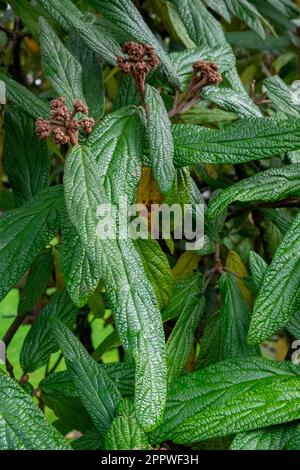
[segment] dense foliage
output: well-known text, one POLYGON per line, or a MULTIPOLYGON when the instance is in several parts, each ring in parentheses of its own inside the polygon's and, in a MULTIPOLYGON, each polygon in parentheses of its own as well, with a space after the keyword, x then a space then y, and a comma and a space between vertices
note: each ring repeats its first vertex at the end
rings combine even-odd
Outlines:
MULTIPOLYGON (((300 341, 300 93, 296 82, 299 71, 299 3, 291 0, 73 0, 13 0, 0 3, 0 91, 1 105, 0 238, 0 301, 16 294, 18 298, 17 312, 3 338, 8 352, 0 372, 0 449, 160 449, 180 444, 198 449, 300 449, 300 370, 296 339, 300 341), (185 240, 174 237, 175 219, 170 236, 110 239, 98 237, 99 205, 110 202, 117 210, 124 196, 132 204, 205 204, 205 232, 203 248, 186 250, 185 240), (14 347, 10 347, 25 327, 27 334, 14 347)), ((150 218, 143 221, 148 230, 152 229, 150 218)))

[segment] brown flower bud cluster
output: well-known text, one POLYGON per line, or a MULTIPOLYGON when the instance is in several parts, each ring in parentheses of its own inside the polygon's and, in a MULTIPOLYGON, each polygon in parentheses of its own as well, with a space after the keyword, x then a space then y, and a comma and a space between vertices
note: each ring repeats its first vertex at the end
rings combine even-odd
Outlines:
POLYGON ((86 116, 88 113, 88 108, 82 100, 77 99, 73 101, 73 111, 70 112, 65 103, 65 98, 60 97, 51 101, 51 109, 50 113, 51 117, 50 121, 44 119, 40 117, 36 120, 36 133, 40 139, 46 139, 52 134, 54 138, 54 142, 57 144, 66 144, 70 142, 75 146, 78 142, 78 137, 79 129, 82 128, 87 133, 91 132, 95 124, 94 119, 86 116), (75 119, 76 113, 81 113, 85 115, 81 120, 75 119))
POLYGON ((155 68, 160 62, 154 47, 150 45, 146 45, 130 41, 123 44, 122 49, 125 55, 117 58, 117 62, 122 72, 126 74, 130 74, 135 81, 138 88, 143 101, 144 101, 145 81, 146 77, 150 70, 155 68))
POLYGON ((218 84, 222 81, 222 77, 219 71, 218 72, 218 67, 216 63, 209 61, 202 60, 195 62, 193 65, 194 77, 199 77, 197 78, 205 79, 206 85, 218 84))

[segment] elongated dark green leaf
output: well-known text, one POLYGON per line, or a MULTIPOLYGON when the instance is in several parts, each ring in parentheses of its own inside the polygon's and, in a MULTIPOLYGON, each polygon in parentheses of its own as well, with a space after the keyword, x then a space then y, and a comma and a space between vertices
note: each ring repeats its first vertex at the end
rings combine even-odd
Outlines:
POLYGON ((169 18, 174 30, 175 30, 177 35, 186 48, 194 48, 196 45, 189 35, 187 30, 178 12, 172 2, 167 2, 167 6, 168 14, 169 18))
POLYGON ((3 74, 0 74, 0 81, 4 81, 6 89, 6 94, 7 98, 24 110, 24 111, 35 119, 40 116, 48 119, 50 110, 49 105, 31 92, 26 88, 12 79, 3 74))
MULTIPOLYGON (((218 70, 222 73, 231 69, 235 66, 235 57, 230 46, 224 42, 219 45, 212 47, 205 46, 186 50, 178 52, 174 52, 170 54, 171 59, 174 65, 180 80, 182 88, 186 87, 191 77, 194 63, 200 60, 206 60, 216 62, 218 66, 218 70)), ((208 87, 212 89, 216 87, 208 87)))
POLYGON ((248 358, 229 360, 218 363, 207 368, 184 376, 173 383, 168 393, 166 410, 163 424, 153 432, 151 441, 162 442, 166 439, 170 439, 176 443, 190 443, 202 440, 255 429, 266 426, 292 421, 300 418, 300 394, 299 367, 287 362, 281 363, 254 356, 248 358))
POLYGON ((237 183, 232 185, 215 197, 209 206, 208 217, 213 218, 217 217, 234 201, 244 202, 253 201, 276 201, 291 196, 300 196, 300 164, 293 164, 278 168, 272 169, 261 172, 254 176, 244 179, 237 183))
POLYGON ((52 323, 53 332, 58 343, 64 355, 68 370, 76 389, 78 395, 89 414, 97 430, 102 433, 105 433, 114 417, 116 408, 121 399, 121 397, 115 385, 108 376, 103 368, 98 367, 97 363, 90 357, 85 349, 80 342, 61 321, 54 319, 52 323))
POLYGON ((262 257, 253 251, 252 250, 249 254, 249 263, 252 276, 255 286, 258 290, 259 290, 262 284, 263 278, 266 271, 268 267, 268 265, 262 257))
POLYGON ((48 284, 53 266, 53 258, 52 254, 51 249, 44 249, 38 256, 31 267, 24 287, 22 290, 18 307, 18 314, 23 315, 29 312, 31 308, 35 305, 44 292, 48 284))
POLYGON ((110 114, 97 126, 94 129, 88 140, 88 146, 98 164, 97 169, 103 190, 103 198, 105 193, 108 202, 111 202, 118 207, 120 203, 120 197, 126 196, 130 204, 136 202, 136 189, 140 179, 141 173, 141 156, 143 155, 145 138, 145 131, 143 123, 143 116, 139 111, 132 107, 127 107, 110 114))
POLYGON ((39 34, 40 30, 39 25, 39 18, 42 16, 46 17, 49 16, 45 10, 39 5, 34 5, 26 0, 11 0, 10 4, 13 9, 14 13, 20 18, 26 27, 27 30, 31 32, 35 39, 39 40, 39 34))
POLYGON ((148 111, 148 135, 150 155, 151 165, 154 177, 162 193, 165 194, 169 192, 172 186, 175 174, 175 170, 173 162, 174 149, 171 129, 171 125, 164 103, 158 91, 150 85, 146 87, 146 94, 145 98, 148 111))
POLYGON ((96 450, 103 449, 103 439, 99 434, 99 432, 93 429, 91 429, 82 436, 79 438, 72 441, 71 445, 74 450, 96 450))
POLYGON ((118 109, 124 106, 136 105, 136 106, 140 105, 140 101, 141 101, 139 92, 137 88, 134 84, 132 77, 126 74, 123 78, 121 83, 119 87, 116 101, 115 105, 115 109, 118 109))
POLYGON ((44 190, 36 196, 31 199, 27 204, 20 208, 9 211, 0 217, 0 299, 3 299, 9 291, 17 282, 30 266, 38 254, 51 240, 55 235, 60 226, 60 219, 63 202, 62 186, 56 186, 44 190))
POLYGON ((201 290, 203 279, 200 273, 195 273, 190 277, 186 279, 181 280, 174 282, 174 284, 171 299, 167 306, 162 312, 162 318, 164 322, 178 317, 182 312, 186 304, 190 304, 190 305, 194 302, 199 302, 201 295, 201 290))
POLYGON ((201 96, 205 99, 207 99, 212 102, 229 111, 235 112, 239 116, 243 118, 246 117, 255 117, 262 116, 260 111, 258 107, 245 95, 233 90, 226 88, 214 86, 205 86, 201 92, 201 96))
POLYGON ((300 274, 300 239, 299 235, 300 225, 300 213, 295 218, 293 223, 276 251, 273 259, 264 276, 259 293, 254 305, 248 337, 248 344, 254 344, 259 343, 285 325, 300 306, 299 284, 300 274))
POLYGON ((128 450, 132 449, 137 450, 145 450, 149 448, 148 438, 146 434, 138 423, 135 416, 134 403, 127 399, 121 403, 117 411, 117 415, 114 419, 105 437, 105 449, 112 450, 128 450))
POLYGON ((68 30, 73 26, 74 22, 81 19, 83 15, 79 9, 77 8, 72 0, 64 0, 64 2, 57 0, 37 0, 40 5, 45 8, 46 11, 62 25, 62 27, 68 30))
POLYGON ((173 329, 171 334, 168 339, 166 349, 166 356, 168 371, 168 381, 171 382, 179 376, 180 376, 186 363, 192 347, 196 330, 203 314, 205 300, 203 296, 199 300, 191 299, 191 301, 185 304, 184 308, 173 329))
MULTIPOLYGON (((128 396, 133 395, 134 383, 134 366, 131 360, 120 363, 116 363, 98 364, 98 367, 103 368, 105 372, 118 389, 122 396, 128 396)), ((68 371, 63 371, 61 372, 56 372, 52 373, 46 377, 40 382, 39 387, 43 393, 53 396, 63 395, 65 397, 72 397, 74 398, 79 396, 70 375, 68 371)))
POLYGON ((115 39, 106 31, 102 31, 100 27, 93 24, 88 24, 83 22, 83 15, 71 0, 66 0, 62 2, 59 0, 38 0, 39 4, 43 6, 53 18, 55 18, 66 31, 74 30, 91 49, 100 54, 102 58, 113 65, 116 65, 116 57, 121 54, 121 49, 115 39))
POLYGON ((175 153, 175 166, 186 166, 198 163, 210 163, 214 164, 221 163, 240 163, 262 158, 266 158, 300 148, 300 120, 296 119, 291 120, 285 119, 280 120, 269 118, 245 118, 225 129, 219 130, 213 130, 202 128, 198 126, 178 125, 173 125, 173 133, 175 153))
POLYGON ((231 20, 229 11, 228 11, 225 0, 205 0, 205 2, 209 8, 213 10, 218 14, 223 17, 226 21, 230 23, 231 20))
POLYGON ((63 242, 61 252, 61 263, 67 290, 74 304, 80 307, 86 304, 88 297, 93 294, 100 280, 101 276, 100 266, 91 258, 89 251, 80 239, 80 237, 77 231, 68 220, 67 213, 62 222, 62 236, 63 242))
POLYGON ((50 354, 56 352, 59 348, 53 336, 51 326, 51 318, 58 318, 63 322, 73 328, 76 319, 77 309, 71 301, 66 291, 62 290, 53 296, 35 320, 24 341, 20 356, 20 363, 25 373, 26 372, 32 372, 46 364, 50 354))
POLYGON ((202 0, 188 0, 184 1, 180 0, 174 0, 173 3, 190 37, 196 45, 214 47, 218 44, 225 42, 224 34, 221 25, 208 11, 201 1, 202 0))
POLYGON ((220 320, 220 311, 217 311, 206 320, 205 325, 202 336, 200 342, 200 349, 196 364, 196 369, 204 368, 209 366, 220 360, 221 352, 220 320))
POLYGON ((68 107, 71 108, 74 99, 83 99, 83 95, 81 79, 82 71, 81 65, 62 43, 54 31, 49 25, 45 19, 41 17, 40 20, 40 27, 41 31, 40 38, 43 68, 48 79, 58 94, 65 97, 68 107))
POLYGON ((0 373, 0 450, 66 450, 70 449, 67 442, 46 420, 44 416, 32 399, 16 382, 2 373, 0 373))
POLYGON ((281 450, 285 449, 297 428, 297 424, 288 424, 286 425, 276 426, 268 428, 251 431, 238 434, 233 441, 231 445, 231 450, 281 450))
POLYGON ((38 139, 35 133, 35 124, 33 119, 16 106, 7 106, 5 113, 5 133, 3 155, 3 160, 4 168, 12 187, 16 202, 19 206, 23 204, 43 189, 49 184, 50 162, 48 155, 47 146, 45 142, 38 139))
MULTIPOLYGON (((130 163, 125 164, 123 172, 118 176, 122 162, 121 157, 126 161, 137 147, 138 135, 133 135, 134 141, 128 139, 128 135, 121 137, 124 130, 124 117, 121 110, 117 126, 117 116, 109 116, 105 123, 106 133, 100 141, 99 127, 92 135, 88 147, 75 147, 67 159, 64 183, 67 209, 71 222, 76 228, 81 241, 89 252, 91 257, 101 268, 102 277, 115 318, 117 332, 126 350, 128 349, 133 356, 136 364, 136 379, 135 398, 137 418, 142 425, 149 429, 155 426, 161 419, 164 407, 166 388, 166 369, 164 361, 164 339, 160 315, 155 294, 144 272, 142 262, 131 239, 111 239, 98 237, 97 232, 98 219, 97 212, 99 205, 107 201, 119 204, 119 196, 128 196, 132 199, 139 179, 136 174, 129 171, 130 163), (108 122, 111 122, 111 131, 109 132, 108 122), (99 160, 99 166, 94 159, 99 160)), ((136 121, 133 115, 133 122, 126 114, 125 121, 129 133, 136 129, 136 121), (129 128, 130 122, 134 126, 129 128)), ((130 164, 135 165, 134 161, 130 164)))
POLYGON ((231 272, 223 274, 220 280, 221 302, 220 333, 221 340, 220 353, 220 359, 227 359, 237 357, 244 357, 250 354, 254 354, 255 350, 247 345, 246 339, 250 321, 250 311, 245 299, 237 284, 235 277, 231 272))
POLYGON ((138 239, 133 242, 138 251, 143 263, 144 269, 147 276, 154 289, 160 309, 164 308, 168 303, 172 294, 173 280, 171 270, 166 256, 156 240, 150 238, 148 239, 138 239))
POLYGON ((128 37, 145 44, 150 44, 155 47, 157 53, 162 63, 169 78, 174 84, 178 84, 178 79, 171 62, 167 54, 159 42, 144 21, 139 12, 131 1, 132 0, 123 1, 125 0, 112 0, 108 2, 105 0, 92 0, 92 3, 95 8, 100 10, 106 18, 112 22, 122 33, 126 33, 128 37))
POLYGON ((82 69, 81 79, 84 98, 89 110, 89 115, 97 120, 102 116, 104 112, 105 92, 103 80, 102 64, 99 55, 97 54, 85 44, 78 34, 71 30, 69 37, 68 45, 71 52, 81 65, 82 69))
POLYGON ((267 79, 262 82, 267 90, 267 94, 269 98, 279 111, 284 113, 288 115, 288 116, 299 117, 300 111, 300 106, 295 103, 295 98, 292 91, 283 81, 279 76, 274 76, 267 79))
POLYGON ((261 16, 259 12, 254 5, 246 0, 226 0, 227 5, 229 10, 236 16, 248 25, 252 29, 263 39, 265 38, 265 32, 263 27, 262 22, 266 24, 270 29, 272 29, 265 19, 261 16))

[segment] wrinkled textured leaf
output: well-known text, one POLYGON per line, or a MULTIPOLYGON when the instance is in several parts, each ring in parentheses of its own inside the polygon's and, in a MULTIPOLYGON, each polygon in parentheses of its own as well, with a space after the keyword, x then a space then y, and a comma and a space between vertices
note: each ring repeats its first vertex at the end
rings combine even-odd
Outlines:
POLYGON ((134 241, 135 248, 137 249, 142 260, 145 272, 155 292, 158 302, 160 308, 164 308, 169 302, 172 291, 173 282, 172 275, 167 257, 156 240, 150 238, 148 239, 138 239, 134 241))
POLYGON ((102 433, 106 432, 114 417, 116 408, 120 402, 121 396, 116 387, 103 368, 98 367, 97 363, 91 358, 80 342, 60 320, 52 320, 52 328, 56 339, 64 355, 68 370, 76 389, 78 395, 89 414, 97 430, 102 433))
POLYGON ((235 112, 239 116, 243 118, 248 117, 257 117, 262 115, 258 107, 250 100, 245 95, 233 90, 221 87, 213 86, 205 86, 201 91, 201 96, 206 99, 229 111, 235 112))
POLYGON ((253 201, 274 201, 283 199, 290 196, 300 196, 300 164, 288 165, 281 168, 273 168, 244 179, 237 183, 227 188, 213 199, 209 206, 208 217, 213 218, 217 217, 234 201, 244 202, 253 201))
POLYGON ((177 378, 182 372, 186 363, 193 344, 196 329, 198 326, 203 314, 205 300, 202 296, 199 300, 191 298, 190 301, 185 304, 184 308, 173 329, 171 334, 168 339, 166 349, 166 358, 168 369, 168 381, 170 382, 177 378))
POLYGON ((176 443, 190 443, 209 438, 226 435, 299 419, 300 413, 299 403, 300 399, 299 367, 287 362, 279 363, 253 356, 248 358, 223 361, 207 368, 184 376, 173 383, 168 393, 167 404, 163 424, 152 433, 152 441, 159 442, 169 439, 176 443))
POLYGON ((174 152, 173 139, 171 129, 171 125, 164 103, 158 91, 154 88, 147 85, 145 99, 148 112, 148 134, 149 146, 151 165, 154 177, 159 186, 162 193, 168 193, 171 189, 175 174, 175 169, 173 163, 173 156, 174 152))
POLYGON ((178 317, 182 312, 184 308, 187 304, 192 304, 192 302, 198 302, 200 298, 201 294, 201 289, 203 281, 203 278, 200 273, 195 273, 190 277, 186 279, 181 280, 174 282, 174 284, 171 299, 167 306, 162 312, 162 318, 164 322, 178 317))
POLYGON ((267 79, 263 82, 264 86, 267 90, 267 94, 269 98, 279 111, 284 113, 288 115, 288 116, 299 117, 300 107, 295 104, 295 97, 290 89, 283 81, 279 76, 274 76, 267 79))
POLYGON ((44 18, 40 17, 40 26, 41 32, 40 36, 42 60, 44 71, 48 79, 58 94, 65 97, 68 107, 72 109, 72 103, 74 99, 83 99, 83 94, 81 81, 82 69, 80 64, 62 43, 59 38, 44 18))
POLYGON ((295 218, 293 223, 276 251, 271 263, 264 275, 258 296, 254 305, 248 337, 248 344, 254 344, 259 343, 285 325, 296 311, 300 308, 299 282, 300 276, 300 240, 299 236, 300 224, 300 213, 295 218))
POLYGON ((33 119, 16 106, 6 106, 4 126, 5 126, 5 133, 3 153, 3 161, 5 172, 8 177, 14 193, 16 203, 19 205, 23 204, 46 187, 49 183, 50 161, 48 154, 46 143, 38 139, 35 133, 35 124, 33 119))
POLYGON ((285 449, 289 442, 293 434, 297 430, 297 426, 292 424, 287 424, 289 425, 276 426, 268 428, 256 430, 238 434, 233 441, 231 445, 231 450, 281 450, 285 449))
POLYGON ((32 372, 46 364, 50 354, 56 352, 59 348, 52 333, 51 324, 52 318, 58 318, 64 323, 73 328, 76 319, 77 309, 71 301, 66 291, 62 290, 53 296, 48 303, 40 313, 35 320, 24 341, 20 355, 20 363, 25 373, 26 372, 32 372))
POLYGON ((50 110, 49 105, 31 92, 26 88, 12 79, 6 76, 7 75, 0 74, 0 81, 4 81, 6 88, 6 94, 7 98, 17 105, 27 113, 35 119, 41 116, 48 119, 50 110))
POLYGON ((46 189, 30 200, 27 204, 20 208, 9 211, 0 217, 0 278, 1 282, 0 287, 0 299, 3 299, 10 289, 14 287, 17 282, 30 266, 38 254, 51 240, 55 235, 60 226, 60 219, 63 202, 63 197, 62 186, 58 186, 46 189))
POLYGON ((2 373, 0 373, 0 450, 68 450, 70 448, 67 442, 46 420, 43 414, 33 402, 31 397, 25 392, 21 388, 16 382, 2 373))
POLYGON ((281 120, 269 118, 245 118, 223 130, 213 130, 190 125, 173 125, 173 133, 175 153, 174 157, 175 166, 186 166, 198 163, 211 163, 215 164, 220 163, 241 163, 262 158, 267 158, 279 154, 300 148, 300 120, 296 119, 291 120, 283 119, 281 120))
POLYGON ((112 450, 128 450, 132 449, 137 450, 149 449, 148 439, 146 434, 136 420, 133 402, 127 399, 121 403, 117 412, 117 415, 113 421, 105 437, 105 449, 112 450))

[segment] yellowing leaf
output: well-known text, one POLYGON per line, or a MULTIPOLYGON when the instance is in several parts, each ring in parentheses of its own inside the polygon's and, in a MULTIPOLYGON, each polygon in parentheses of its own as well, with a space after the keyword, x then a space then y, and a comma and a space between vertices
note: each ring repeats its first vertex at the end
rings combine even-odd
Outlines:
POLYGON ((225 267, 229 270, 234 273, 238 276, 237 281, 238 286, 240 289, 244 297, 248 303, 249 304, 251 304, 251 295, 249 291, 245 286, 241 278, 249 276, 246 268, 243 262, 240 257, 236 252, 232 251, 231 250, 228 254, 225 267))
POLYGON ((183 279, 190 277, 196 269, 201 258, 200 256, 195 253, 191 251, 185 251, 179 258, 176 264, 172 270, 172 274, 174 279, 176 280, 183 279))
MULTIPOLYGON (((151 231, 151 208, 152 204, 161 204, 163 201, 163 197, 158 186, 158 185, 154 179, 151 168, 147 167, 142 168, 141 178, 139 184, 137 188, 137 203, 142 204, 147 207, 148 213, 148 227, 151 231)), ((140 215, 143 217, 143 214, 140 215)))

